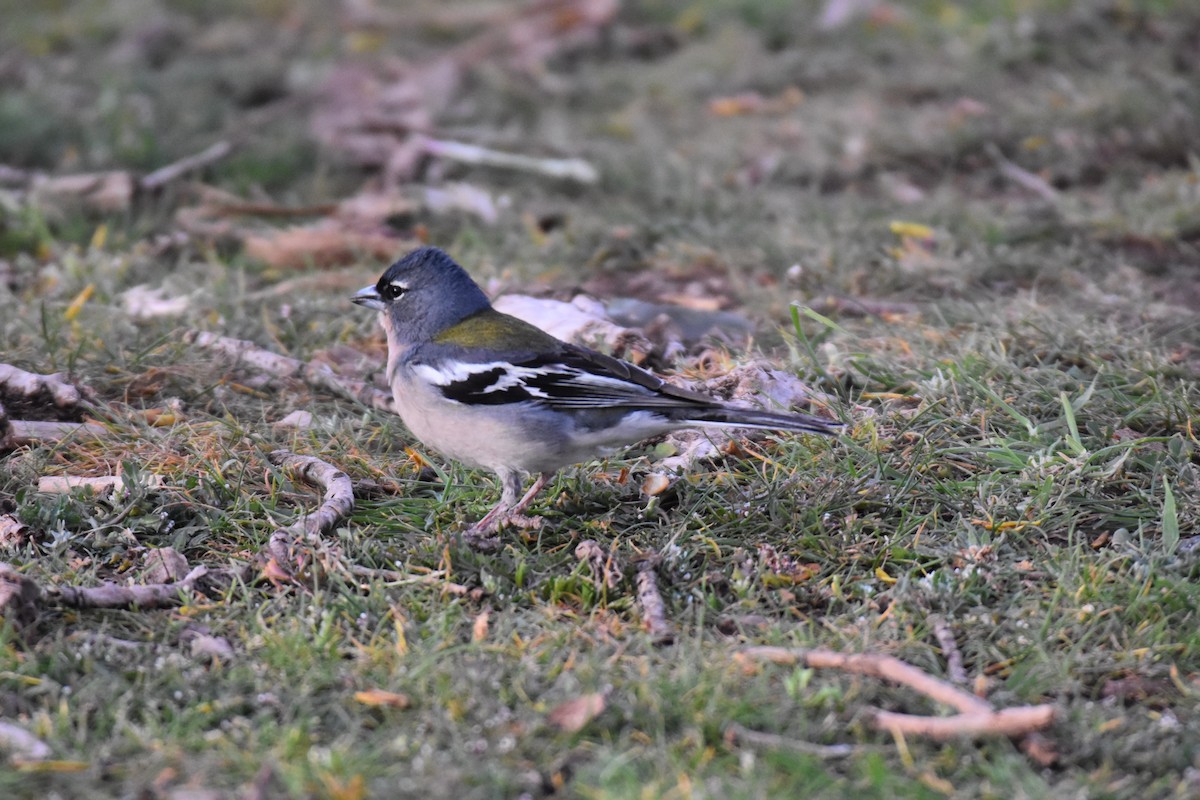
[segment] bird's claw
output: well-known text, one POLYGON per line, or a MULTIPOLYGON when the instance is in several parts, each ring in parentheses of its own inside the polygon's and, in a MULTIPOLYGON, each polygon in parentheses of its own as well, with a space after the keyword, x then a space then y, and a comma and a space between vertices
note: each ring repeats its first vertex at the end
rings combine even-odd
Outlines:
POLYGON ((490 552, 499 549, 500 539, 497 534, 505 527, 510 527, 526 530, 540 528, 545 520, 540 516, 531 516, 518 513, 499 514, 491 519, 486 518, 468 528, 464 533, 464 539, 473 549, 484 552, 490 552))

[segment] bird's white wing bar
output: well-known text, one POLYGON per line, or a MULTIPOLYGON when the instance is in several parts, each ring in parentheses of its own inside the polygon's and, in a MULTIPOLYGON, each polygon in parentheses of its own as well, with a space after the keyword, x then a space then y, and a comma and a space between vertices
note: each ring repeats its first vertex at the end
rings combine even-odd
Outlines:
POLYGON ((598 374, 565 364, 551 361, 530 365, 520 365, 499 361, 472 363, 450 360, 432 364, 417 364, 412 368, 418 377, 442 389, 443 396, 461 403, 490 405, 508 402, 539 401, 553 406, 583 408, 629 404, 632 400, 638 404, 658 405, 667 399, 667 404, 674 405, 678 402, 657 396, 643 386, 616 376, 598 374))

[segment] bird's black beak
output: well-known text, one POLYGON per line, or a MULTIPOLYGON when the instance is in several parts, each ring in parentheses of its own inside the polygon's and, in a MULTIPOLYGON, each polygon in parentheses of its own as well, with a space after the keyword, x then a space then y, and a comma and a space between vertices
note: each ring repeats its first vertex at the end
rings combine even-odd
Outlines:
POLYGON ((349 298, 354 303, 373 310, 382 310, 386 307, 374 284, 361 289, 349 298))

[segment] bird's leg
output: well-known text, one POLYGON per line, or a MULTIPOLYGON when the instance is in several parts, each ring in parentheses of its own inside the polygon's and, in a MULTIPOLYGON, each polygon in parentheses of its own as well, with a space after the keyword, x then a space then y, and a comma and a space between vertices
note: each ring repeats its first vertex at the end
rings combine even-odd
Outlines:
POLYGON ((467 530, 465 535, 469 543, 478 549, 495 549, 500 543, 494 535, 503 525, 521 528, 538 528, 542 523, 542 518, 538 516, 527 516, 523 512, 548 482, 552 475, 540 472, 530 489, 517 501, 517 496, 523 484, 523 474, 515 471, 500 475, 503 487, 500 502, 481 519, 467 530))
POLYGON ((511 509, 510 514, 525 520, 536 520, 536 524, 521 527, 536 527, 540 525, 542 521, 541 517, 527 517, 523 515, 524 511, 532 501, 541 491, 547 484, 551 478, 551 474, 543 472, 538 474, 533 484, 520 500, 511 509))

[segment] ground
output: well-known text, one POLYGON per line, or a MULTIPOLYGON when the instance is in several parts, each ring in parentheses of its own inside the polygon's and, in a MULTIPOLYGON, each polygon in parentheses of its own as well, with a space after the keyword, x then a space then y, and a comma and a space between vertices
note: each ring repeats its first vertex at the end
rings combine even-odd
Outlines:
MULTIPOLYGON (((277 448, 320 457, 376 487, 331 535, 346 563, 408 575, 399 580, 311 570, 298 582, 242 582, 171 609, 70 610, 49 603, 32 622, 0 631, 0 714, 50 746, 51 759, 10 759, 0 770, 0 793, 12 797, 1098 797, 1190 797, 1200 793, 1200 523, 1200 150, 1200 9, 1187 2, 692 2, 560 3, 545 53, 515 35, 471 58, 465 45, 520 21, 503 3, 299 4, 67 1, 0 5, 0 42, 0 360, 37 373, 61 372, 95 390, 105 436, 24 446, 0 458, 0 510, 28 528, 0 557, 46 587, 140 581, 146 551, 171 547, 194 565, 245 563, 275 529, 320 504, 320 491, 288 477, 266 459, 277 448), (508 532, 498 553, 474 553, 460 534, 499 494, 492 476, 447 463, 410 440, 397 418, 296 380, 265 377, 184 341, 197 328, 366 376, 381 369, 385 347, 376 320, 346 299, 418 240, 445 247, 493 294, 628 296, 738 314, 756 336, 707 350, 708 372, 763 358, 801 379, 848 428, 839 439, 772 435, 695 466, 653 497, 641 487, 669 449, 653 444, 562 472, 534 508, 547 522, 534 533, 508 532), (945 713, 915 692, 870 678, 765 664, 748 670, 733 657, 748 644, 893 654, 939 677, 949 672, 937 625, 952 631, 971 685, 999 707, 1052 702, 1059 716, 1035 749, 1001 737, 940 743, 872 731, 870 709, 945 713), (429 95, 395 103, 427 136, 540 158, 583 159, 598 171, 596 183, 434 157, 384 163, 355 148, 372 95, 322 92, 339 75, 380 76, 429 95), (586 538, 628 559, 652 550, 674 644, 649 636, 631 582, 601 591, 573 551, 586 538), (410 199, 360 230, 364 237, 292 258, 270 232, 331 219, 335 237, 352 227, 329 207, 371 187, 410 199), (48 188, 46 178, 106 171, 134 180, 224 140, 232 152, 164 185, 117 191, 114 203, 48 188), (132 490, 110 497, 36 492, 40 476, 125 474, 132 490), (187 301, 163 316, 125 301, 135 286, 187 301), (427 68, 446 57, 461 65, 437 93, 427 68), (805 751, 797 743, 855 745, 846 758, 805 751), (315 415, 308 430, 274 425, 297 408, 315 415), (425 187, 460 191, 450 209, 431 201, 425 187), (139 488, 138 476, 162 476, 162 488, 139 488), (738 740, 742 728, 777 738, 738 740)), ((701 346, 656 364, 697 378, 701 346)), ((393 120, 382 127, 399 143, 412 132, 393 120)))

